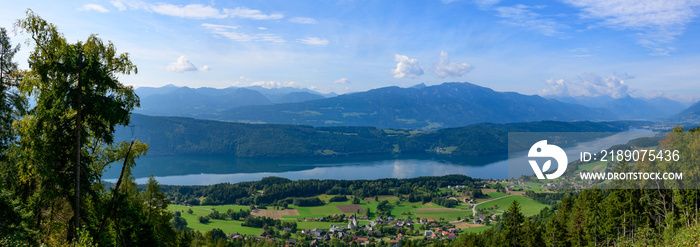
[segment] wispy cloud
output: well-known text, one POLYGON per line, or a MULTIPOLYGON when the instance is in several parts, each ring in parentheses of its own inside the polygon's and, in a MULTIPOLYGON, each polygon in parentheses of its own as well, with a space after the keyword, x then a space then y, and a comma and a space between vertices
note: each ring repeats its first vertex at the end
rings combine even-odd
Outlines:
POLYGON ((404 55, 395 54, 395 60, 397 63, 396 68, 391 70, 393 77, 398 79, 407 78, 416 78, 424 73, 423 69, 420 68, 419 64, 417 59, 413 58, 409 58, 404 55))
POLYGON ((300 39, 299 38, 299 42, 310 45, 314 45, 323 46, 328 45, 329 41, 327 39, 323 39, 315 37, 306 37, 308 38, 300 39))
POLYGON ((284 15, 276 13, 274 14, 264 14, 259 10, 251 9, 243 7, 238 7, 233 9, 224 9, 224 13, 228 14, 228 17, 237 18, 241 18, 259 20, 275 20, 284 18, 284 15))
POLYGON ((434 70, 435 74, 442 78, 449 77, 460 77, 472 70, 472 66, 470 64, 464 63, 459 64, 450 62, 447 52, 441 51, 439 63, 436 64, 434 70))
POLYGON ((489 8, 501 2, 501 0, 474 0, 473 2, 478 6, 483 9, 489 8))
POLYGON ((109 10, 102 6, 98 4, 85 4, 85 5, 78 9, 78 10, 85 11, 96 11, 102 13, 108 13, 109 11, 109 10))
POLYGON ((238 7, 231 9, 218 9, 209 5, 198 4, 178 5, 161 3, 151 4, 142 1, 134 0, 114 0, 110 2, 121 11, 129 9, 139 9, 176 17, 197 19, 226 18, 238 18, 258 20, 275 20, 284 18, 284 15, 278 13, 268 14, 264 14, 261 10, 251 9, 244 7, 238 7))
POLYGON ((302 17, 295 17, 288 20, 291 22, 303 24, 315 24, 316 22, 316 20, 312 18, 302 17))
POLYGON ((199 4, 191 4, 183 6, 180 6, 168 4, 160 4, 156 5, 152 5, 151 10, 155 12, 160 14, 173 16, 185 18, 202 19, 213 18, 224 18, 228 16, 222 14, 219 10, 212 7, 199 4))
POLYGON ((498 16, 505 19, 504 22, 511 25, 518 26, 536 31, 547 36, 554 36, 562 34, 561 29, 567 28, 567 26, 559 23, 550 18, 545 18, 532 10, 534 7, 519 4, 514 6, 506 6, 494 8, 498 12, 498 16))
POLYGON ((675 49, 666 45, 671 42, 685 31, 685 26, 693 20, 697 15, 696 10, 700 5, 700 1, 655 0, 565 0, 568 4, 581 9, 583 18, 600 20, 600 25, 615 29, 630 30, 634 30, 638 31, 636 38, 639 44, 652 50, 652 55, 666 55, 675 49))
POLYGON ((166 70, 174 72, 181 72, 179 73, 186 72, 201 71, 205 72, 211 70, 209 66, 205 65, 199 68, 196 66, 191 62, 185 56, 181 56, 175 61, 169 64, 166 68, 166 70))
POLYGON ((256 42, 267 42, 282 43, 287 41, 279 35, 267 33, 254 33, 250 34, 237 31, 238 27, 234 26, 221 25, 205 23, 201 25, 208 29, 213 33, 229 39, 234 41, 245 42, 253 41, 256 42))

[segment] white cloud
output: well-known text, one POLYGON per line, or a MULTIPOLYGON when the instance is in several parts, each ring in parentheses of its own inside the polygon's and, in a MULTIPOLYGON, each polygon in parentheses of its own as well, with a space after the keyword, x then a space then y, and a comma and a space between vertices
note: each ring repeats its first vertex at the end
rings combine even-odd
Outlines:
POLYGON ((560 29, 566 28, 566 26, 548 18, 544 18, 530 9, 536 8, 520 4, 519 4, 514 6, 495 7, 499 17, 506 19, 505 23, 537 31, 546 36, 553 36, 561 34, 560 29))
POLYGON ((96 11, 101 13, 105 13, 109 12, 109 10, 102 6, 97 4, 85 4, 85 5, 78 9, 78 10, 85 11, 96 11))
POLYGON ((459 64, 450 62, 447 52, 442 51, 440 55, 440 61, 435 66, 434 72, 441 78, 450 77, 460 77, 469 72, 472 68, 471 64, 463 63, 459 64))
POLYGON ((198 19, 215 18, 224 18, 227 16, 222 14, 219 10, 214 8, 210 6, 206 6, 201 4, 191 4, 183 6, 180 6, 168 4, 160 4, 158 5, 152 5, 151 10, 155 12, 160 14, 174 16, 178 17, 198 19))
POLYGON ((395 78, 401 79, 406 77, 411 78, 416 78, 424 73, 420 67, 417 59, 411 59, 404 55, 395 54, 395 60, 397 63, 396 68, 391 70, 391 72, 395 78))
POLYGON ((224 11, 229 17, 236 18, 242 18, 258 20, 273 20, 280 19, 284 17, 282 14, 272 14, 268 15, 264 14, 259 10, 250 9, 243 7, 238 7, 234 9, 224 9, 224 11))
POLYGON ((304 87, 297 83, 292 81, 290 82, 286 82, 266 81, 257 81, 259 82, 255 82, 251 83, 251 86, 260 86, 264 88, 281 88, 285 87, 300 88, 304 88, 304 87))
POLYGON ((652 50, 652 54, 657 55, 666 55, 674 49, 665 45, 669 43, 684 32, 685 26, 693 20, 697 15, 696 10, 700 5, 700 1, 656 0, 565 0, 568 4, 582 9, 582 18, 596 19, 601 20, 601 25, 615 29, 632 30, 638 30, 636 37, 639 44, 652 50))
POLYGON ((280 36, 275 34, 265 33, 260 33, 250 34, 241 32, 235 30, 239 27, 235 26, 220 25, 214 24, 205 23, 201 25, 208 29, 213 33, 229 39, 234 41, 243 42, 269 42, 282 43, 287 41, 280 36))
POLYGON ((500 0, 474 0, 474 3, 481 8, 485 9, 488 8, 492 7, 492 6, 497 4, 502 1, 500 0))
POLYGON ((633 79, 633 77, 625 74, 608 76, 604 78, 598 75, 591 73, 584 73, 575 80, 568 81, 563 79, 548 79, 544 81, 547 83, 548 88, 541 90, 540 95, 548 96, 575 97, 585 97, 608 96, 615 98, 622 98, 628 96, 632 91, 624 80, 633 79))
POLYGON ((165 15, 187 18, 197 19, 220 18, 241 18, 257 20, 275 20, 284 18, 284 15, 278 13, 270 14, 265 14, 261 11, 244 7, 237 7, 233 9, 218 9, 212 6, 208 5, 199 4, 177 5, 160 3, 156 4, 148 4, 147 2, 136 0, 114 0, 110 2, 121 11, 128 9, 141 9, 165 15))
POLYGON ((150 8, 148 4, 144 2, 137 0, 113 0, 109 2, 115 7, 121 11, 123 11, 129 9, 136 9, 149 10, 150 8))
POLYGON ((295 17, 288 20, 291 22, 303 24, 315 24, 316 22, 316 20, 312 18, 300 17, 295 17))
POLYGON ((239 27, 237 26, 223 25, 213 24, 205 23, 201 25, 209 29, 236 29, 239 27))
POLYGON ((264 31, 268 29, 264 27, 259 27, 256 29, 261 30, 263 30, 264 31))
POLYGON ((185 72, 200 71, 204 72, 209 71, 211 70, 209 66, 205 65, 200 68, 198 68, 192 63, 184 56, 180 56, 176 61, 169 64, 166 68, 166 70, 174 72, 181 72, 179 73, 185 72))
POLYGON ((327 39, 323 39, 315 37, 308 37, 304 39, 299 39, 299 42, 310 45, 319 45, 323 46, 328 45, 329 41, 327 39))
POLYGON ((337 84, 346 85, 352 83, 346 78, 340 78, 342 79, 335 80, 333 83, 337 84))

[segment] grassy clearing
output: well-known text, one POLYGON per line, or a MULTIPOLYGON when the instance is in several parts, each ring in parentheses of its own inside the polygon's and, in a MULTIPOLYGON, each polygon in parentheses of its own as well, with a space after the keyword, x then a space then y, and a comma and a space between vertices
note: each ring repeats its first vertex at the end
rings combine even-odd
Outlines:
POLYGON ((458 216, 460 218, 465 218, 465 216, 471 216, 473 211, 469 210, 461 210, 459 211, 446 211, 438 212, 418 212, 416 213, 416 217, 432 219, 436 219, 443 218, 448 221, 452 221, 457 220, 458 216))
MULTIPOLYGON (((208 216, 211 212, 211 206, 200 206, 188 207, 177 205, 169 205, 167 210, 174 211, 181 211, 181 215, 188 223, 187 227, 194 230, 198 230, 203 232, 218 228, 225 232, 226 234, 233 233, 237 233, 249 235, 259 235, 264 229, 258 228, 245 227, 241 226, 242 221, 220 220, 210 220, 210 222, 206 224, 199 223, 197 218, 200 216, 208 216), (193 210, 193 214, 186 213, 188 208, 193 210)), ((225 206, 216 206, 217 210, 232 208, 232 209, 239 208, 248 208, 248 207, 233 205, 227 205, 225 206)))
POLYGON ((488 209, 492 209, 495 204, 499 207, 495 211, 499 213, 507 210, 514 200, 516 200, 520 203, 521 211, 526 217, 538 214, 546 205, 537 202, 529 198, 516 195, 511 196, 489 202, 484 203, 477 206, 478 210, 488 209))
POLYGON ((576 173, 580 172, 584 170, 589 171, 601 171, 605 170, 606 166, 607 166, 607 162, 603 161, 596 161, 598 162, 593 162, 588 164, 580 165, 576 171, 576 173), (599 168, 595 170, 594 169, 594 168, 599 168))
POLYGON ((484 231, 493 227, 494 226, 481 226, 477 227, 464 229, 461 231, 464 233, 479 233, 484 231))
POLYGON ((509 194, 498 192, 490 192, 492 193, 488 193, 487 196, 492 199, 495 198, 497 198, 508 195, 509 194))

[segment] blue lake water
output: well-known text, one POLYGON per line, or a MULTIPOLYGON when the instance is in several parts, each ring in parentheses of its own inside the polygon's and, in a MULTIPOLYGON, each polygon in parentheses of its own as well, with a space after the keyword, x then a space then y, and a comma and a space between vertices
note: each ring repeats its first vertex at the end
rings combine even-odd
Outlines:
MULTIPOLYGON (((137 183, 144 183, 152 173, 161 184, 176 185, 207 185, 226 182, 231 183, 260 180, 265 177, 274 176, 288 178, 293 180, 304 179, 368 179, 391 178, 407 178, 423 176, 439 176, 451 174, 463 174, 471 177, 501 179, 533 174, 531 169, 527 164, 514 172, 512 164, 509 171, 509 155, 456 158, 437 157, 426 155, 379 155, 348 158, 290 159, 244 159, 225 156, 145 156, 137 160, 137 165, 132 171, 137 183)), ((569 154, 585 151, 599 151, 616 144, 624 143, 632 139, 645 136, 652 136, 657 133, 642 131, 624 132, 592 141, 582 142, 566 149, 569 154)), ((106 181, 115 182, 121 168, 120 164, 111 167, 103 176, 106 181)), ((525 159, 527 154, 523 151, 514 155, 510 154, 511 160, 525 159)), ((572 155, 570 161, 578 158, 572 155)))

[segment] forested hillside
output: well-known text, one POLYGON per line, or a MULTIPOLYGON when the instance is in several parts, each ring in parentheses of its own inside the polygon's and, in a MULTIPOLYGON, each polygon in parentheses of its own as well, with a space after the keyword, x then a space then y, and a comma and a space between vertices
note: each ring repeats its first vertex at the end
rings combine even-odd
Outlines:
POLYGON ((133 114, 131 126, 117 128, 116 136, 117 140, 138 139, 150 144, 149 155, 228 155, 238 157, 303 157, 344 156, 368 154, 413 153, 431 153, 456 156, 469 156, 503 154, 507 152, 507 144, 508 132, 616 132, 626 130, 630 124, 623 122, 560 122, 550 121, 503 124, 476 124, 463 127, 424 131, 381 129, 373 127, 316 127, 297 125, 249 124, 171 117, 155 117, 133 114))

